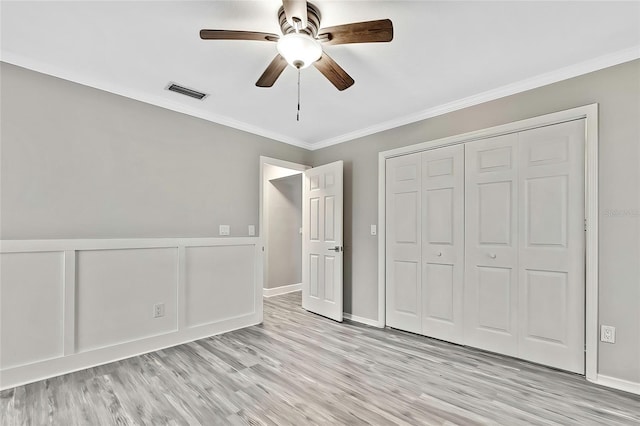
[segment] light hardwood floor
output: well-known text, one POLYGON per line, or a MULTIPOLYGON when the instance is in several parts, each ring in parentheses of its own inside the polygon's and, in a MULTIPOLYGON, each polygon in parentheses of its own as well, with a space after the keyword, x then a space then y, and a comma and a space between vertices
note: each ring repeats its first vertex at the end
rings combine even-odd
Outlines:
POLYGON ((340 424, 395 424, 462 425, 485 424, 520 425, 556 424, 597 425, 640 425, 640 397, 589 384, 583 377, 492 354, 394 330, 382 330, 347 322, 342 325, 301 310, 300 292, 265 299, 265 324, 0 392, 0 421, 2 425, 129 425, 267 424, 271 425, 340 424))

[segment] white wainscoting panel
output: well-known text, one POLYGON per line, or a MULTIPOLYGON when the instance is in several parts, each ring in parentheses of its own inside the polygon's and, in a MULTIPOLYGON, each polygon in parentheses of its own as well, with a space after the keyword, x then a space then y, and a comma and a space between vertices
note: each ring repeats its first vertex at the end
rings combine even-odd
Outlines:
POLYGON ((61 356, 63 352, 63 326, 64 256, 62 252, 45 252, 41 253, 0 253, 0 368, 5 369, 61 356))
POLYGON ((177 296, 176 287, 178 268, 177 248, 151 248, 141 249, 78 251, 76 257, 76 316, 77 320, 76 337, 76 350, 81 352, 170 332, 177 330, 177 296), (164 303, 165 315, 154 319, 154 304, 164 303))
POLYGON ((259 238, 193 238, 0 241, 0 327, 1 331, 0 362, 0 389, 5 389, 222 333, 262 322, 262 279, 263 257, 259 238), (164 316, 154 318, 154 304, 164 303, 164 316))
POLYGON ((253 267, 255 263, 253 246, 226 246, 222 247, 186 247, 186 292, 186 302, 190 309, 186 311, 186 327, 208 324, 228 318, 249 314, 255 311, 255 271, 253 267))

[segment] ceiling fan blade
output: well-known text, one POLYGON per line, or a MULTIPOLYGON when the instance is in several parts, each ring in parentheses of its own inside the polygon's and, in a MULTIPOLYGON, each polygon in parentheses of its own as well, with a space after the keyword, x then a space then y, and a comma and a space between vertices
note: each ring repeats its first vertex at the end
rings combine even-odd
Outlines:
POLYGON ((286 67, 287 63, 285 59, 280 55, 278 54, 268 66, 263 73, 256 83, 256 86, 261 87, 272 87, 275 82, 286 67))
POLYGON ((268 41, 277 41, 280 37, 275 34, 258 32, 246 31, 218 30, 203 29, 200 32, 200 38, 204 40, 245 40, 268 41))
POLYGON ((368 21, 348 24, 320 29, 318 36, 319 40, 326 40, 325 44, 333 45, 353 43, 390 42, 393 38, 393 26, 391 20, 387 19, 382 20, 368 21))
POLYGON ((314 63, 314 66, 340 91, 347 89, 354 84, 354 80, 331 58, 325 53, 323 53, 320 59, 314 63))
POLYGON ((295 29, 296 27, 295 22, 299 22, 298 27, 300 29, 306 28, 308 19, 307 16, 307 0, 283 0, 283 6, 288 23, 295 29))

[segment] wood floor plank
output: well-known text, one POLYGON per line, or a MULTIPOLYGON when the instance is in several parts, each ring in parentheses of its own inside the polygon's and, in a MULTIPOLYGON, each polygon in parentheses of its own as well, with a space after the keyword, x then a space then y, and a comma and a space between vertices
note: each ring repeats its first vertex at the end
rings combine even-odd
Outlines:
POLYGON ((582 377, 519 360, 390 329, 377 329, 348 321, 338 323, 302 310, 299 292, 265 299, 264 324, 244 329, 0 392, 0 425, 279 425, 373 424, 381 425, 640 425, 640 397, 590 384, 582 377))

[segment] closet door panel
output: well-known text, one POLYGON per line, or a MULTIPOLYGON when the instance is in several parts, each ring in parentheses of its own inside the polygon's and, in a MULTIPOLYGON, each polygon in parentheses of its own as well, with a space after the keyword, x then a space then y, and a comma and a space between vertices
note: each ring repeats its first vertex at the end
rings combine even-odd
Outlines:
POLYGON ((518 230, 517 226, 518 190, 518 134, 511 134, 465 144, 465 233, 464 344, 517 357, 518 347, 517 309, 518 303, 518 230))
POLYGON ((525 359, 577 373, 584 374, 584 310, 585 296, 584 253, 585 249, 584 212, 584 119, 521 132, 519 136, 519 162, 520 166, 519 193, 519 232, 521 236, 519 244, 519 356, 525 359))
POLYGON ((464 251, 464 145, 451 146, 422 152, 422 182, 421 187, 422 217, 422 334, 451 342, 462 343, 463 317, 464 251))
POLYGON ((420 153, 387 159, 386 164, 386 303, 386 325, 415 333, 421 332, 421 279, 422 271, 420 266, 421 256, 421 213, 420 190, 421 180, 420 153))

